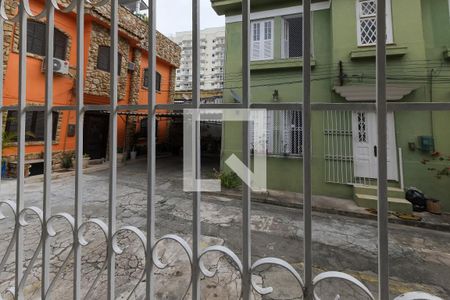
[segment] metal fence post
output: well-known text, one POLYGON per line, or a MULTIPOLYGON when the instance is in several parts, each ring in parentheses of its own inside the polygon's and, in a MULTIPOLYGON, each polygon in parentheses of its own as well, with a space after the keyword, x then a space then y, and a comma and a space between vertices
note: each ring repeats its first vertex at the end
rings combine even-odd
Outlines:
POLYGON ((147 111, 148 111, 147 126, 147 209, 146 232, 147 230, 146 273, 146 299, 150 300, 154 298, 154 288, 153 261, 152 252, 155 239, 155 168, 156 164, 155 160, 156 152, 155 142, 156 138, 156 93, 155 89, 156 85, 155 77, 156 65, 156 0, 149 0, 148 19, 148 75, 149 81, 148 102, 147 111))
POLYGON ((45 66, 46 70, 45 79, 45 101, 44 148, 44 175, 43 198, 43 218, 42 237, 43 241, 42 246, 42 270, 41 293, 41 298, 44 299, 49 285, 49 264, 50 246, 46 227, 47 221, 51 215, 51 191, 52 169, 52 154, 53 126, 52 122, 53 88, 53 63, 54 51, 53 47, 54 43, 54 8, 51 1, 47 1, 46 4, 47 13, 46 34, 46 57, 45 66))
POLYGON ((81 246, 78 240, 78 231, 82 223, 82 209, 83 197, 82 193, 83 157, 83 134, 84 112, 84 1, 77 1, 77 5, 76 9, 77 15, 77 44, 76 48, 77 56, 76 83, 76 96, 77 100, 76 109, 76 151, 75 155, 76 159, 75 174, 75 227, 73 239, 74 247, 74 273, 73 296, 74 300, 81 300, 81 246))
MULTIPOLYGON (((200 123, 201 115, 195 113, 193 117, 195 116, 194 121, 193 148, 193 152, 195 156, 193 168, 193 179, 195 183, 193 195, 193 240, 192 244, 193 252, 192 299, 196 300, 200 300, 200 278, 199 259, 200 251, 201 229, 201 218, 200 214, 201 198, 201 191, 198 183, 201 178, 201 148, 200 123)), ((192 65, 193 72, 192 79, 192 103, 195 109, 199 110, 200 106, 200 51, 199 47, 200 37, 200 7, 199 0, 192 0, 192 58, 193 56, 192 65)))
POLYGON ((311 299, 312 295, 312 215, 311 217, 312 210, 311 201, 312 197, 311 166, 312 162, 311 127, 311 94, 310 90, 311 78, 311 0, 304 0, 303 3, 303 131, 303 184, 304 204, 303 208, 304 228, 304 263, 305 299, 311 299))
MULTIPOLYGON (((244 299, 250 299, 251 295, 251 263, 252 259, 251 254, 251 228, 250 224, 251 220, 251 188, 243 181, 242 200, 242 210, 243 250, 243 259, 242 264, 243 268, 242 289, 244 299)), ((244 109, 249 109, 251 101, 250 78, 250 0, 242 0, 242 100, 244 109)), ((242 161, 248 169, 250 166, 249 131, 249 122, 247 120, 242 122, 242 161)), ((247 182, 250 182, 249 177, 249 171, 247 168, 245 175, 247 178, 247 182)))
POLYGON ((15 269, 15 296, 16 300, 20 300, 23 299, 23 292, 19 287, 23 274, 23 262, 24 258, 23 253, 23 230, 19 223, 19 215, 24 207, 24 183, 25 161, 25 148, 26 104, 26 78, 27 46, 27 15, 22 1, 19 7, 19 20, 20 25, 19 44, 19 81, 17 121, 18 151, 18 158, 16 171, 17 173, 16 210, 17 211, 15 228, 16 232, 15 269))
POLYGON ((387 117, 386 90, 386 0, 377 0, 377 23, 376 52, 376 101, 378 145, 378 201, 378 267, 379 295, 380 299, 389 299, 389 262, 388 239, 388 212, 387 189, 387 117))

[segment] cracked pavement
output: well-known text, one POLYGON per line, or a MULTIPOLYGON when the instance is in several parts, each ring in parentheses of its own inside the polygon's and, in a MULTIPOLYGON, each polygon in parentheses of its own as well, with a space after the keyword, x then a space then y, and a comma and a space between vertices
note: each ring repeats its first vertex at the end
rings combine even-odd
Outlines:
MULTIPOLYGON (((432 293, 446 299, 450 298, 450 233, 442 232, 396 224, 389 224, 390 284, 392 297, 408 291, 420 290, 432 293)), ((343 271, 361 280, 376 296, 377 286, 377 225, 375 221, 313 212, 313 250, 314 276, 324 271, 343 271)), ((253 202, 251 220, 253 261, 263 257, 273 256, 288 260, 301 275, 303 270, 303 219, 301 210, 253 202)), ((182 191, 182 162, 177 156, 157 159, 156 198, 156 238, 170 233, 182 236, 190 245, 192 238, 192 195, 182 191)), ((241 257, 242 252, 242 221, 241 202, 224 196, 203 194, 201 207, 202 229, 202 248, 212 245, 224 245, 241 257)), ((145 232, 146 216, 146 187, 147 181, 145 161, 139 160, 118 168, 117 195, 117 228, 126 225, 136 226, 145 232)), ((173 242, 164 241, 156 249, 163 262, 170 263, 163 271, 155 267, 156 299, 178 299, 189 298, 190 267, 189 261, 182 248, 173 242)), ((136 236, 128 232, 119 234, 118 241, 125 251, 116 257, 116 295, 118 299, 126 299, 136 286, 130 299, 141 299, 145 289, 145 282, 140 282, 144 267, 144 250, 136 236)), ((107 276, 103 266, 106 255, 105 239, 102 232, 93 225, 89 225, 85 235, 90 244, 82 248, 82 275, 81 284, 83 297, 92 289, 87 298, 106 299, 106 286, 107 276)), ((52 280, 67 259, 66 264, 51 291, 51 299, 71 299, 73 272, 72 240, 73 236, 68 224, 58 219, 55 224, 58 234, 51 239, 50 270, 52 280)), ((237 299, 240 291, 240 277, 228 258, 212 252, 205 257, 205 265, 212 270, 217 269, 216 277, 201 279, 202 299, 237 299)), ((108 170, 84 173, 82 189, 84 221, 94 217, 107 223, 108 209, 108 170)), ((254 299, 301 299, 299 288, 292 276, 284 270, 276 267, 263 267, 254 274, 255 281, 265 286, 273 286, 273 294, 261 297, 254 294, 254 299)), ((52 213, 65 212, 73 214, 75 181, 73 176, 65 176, 52 180, 52 213)), ((338 292, 343 299, 365 299, 358 289, 335 280, 320 285, 317 290, 322 299, 333 299, 338 292)), ((40 229, 38 219, 30 215, 28 226, 24 227, 24 250, 27 265, 39 243, 40 229)), ((26 206, 42 207, 43 183, 30 178, 26 180, 24 195, 26 206)), ((25 284, 26 299, 40 299, 40 254, 25 284)), ((8 217, 0 222, 0 260, 5 252, 12 232, 13 221, 6 207, 1 208, 8 217)), ((14 251, 0 274, 0 293, 13 285, 14 251)), ((15 200, 15 180, 2 181, 0 195, 2 200, 15 200)), ((204 176, 208 176, 217 165, 212 161, 207 161, 202 167, 204 176)))

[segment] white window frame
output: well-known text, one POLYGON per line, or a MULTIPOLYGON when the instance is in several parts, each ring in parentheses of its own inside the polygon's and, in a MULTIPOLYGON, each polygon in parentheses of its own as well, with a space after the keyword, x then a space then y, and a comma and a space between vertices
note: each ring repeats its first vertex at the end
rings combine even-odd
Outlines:
MULTIPOLYGON (((363 19, 368 19, 372 18, 376 19, 376 14, 365 16, 361 16, 361 2, 375 1, 377 0, 356 0, 356 16, 357 38, 357 42, 358 46, 375 46, 377 42, 371 43, 362 43, 361 38, 361 32, 360 21, 363 19)), ((393 34, 392 17, 391 0, 386 0, 386 44, 393 44, 393 34)))
POLYGON ((270 19, 264 19, 256 20, 251 22, 251 47, 250 51, 251 57, 251 61, 273 60, 274 58, 274 19, 272 18, 270 19), (259 40, 260 43, 259 56, 254 56, 254 24, 259 24, 260 28, 259 35, 260 39, 259 40), (270 21, 271 27, 271 36, 270 40, 266 40, 264 39, 265 31, 265 24, 270 21), (271 42, 270 49, 270 55, 266 57, 265 55, 264 57, 264 43, 265 41, 269 41, 271 42))
MULTIPOLYGON (((281 156, 302 157, 303 153, 303 144, 301 138, 303 134, 303 126, 302 113, 301 111, 283 110, 267 110, 266 121, 266 128, 267 132, 266 137, 266 150, 268 155, 275 156, 281 156), (300 119, 301 124, 297 126, 290 124, 289 120, 292 114, 296 114, 300 119), (297 139, 297 146, 292 146, 292 137, 299 132, 297 139), (296 149, 296 152, 291 150, 296 149)), ((251 148, 254 149, 253 138, 254 131, 253 127, 256 125, 251 124, 250 126, 251 138, 250 136, 251 144, 251 148)))

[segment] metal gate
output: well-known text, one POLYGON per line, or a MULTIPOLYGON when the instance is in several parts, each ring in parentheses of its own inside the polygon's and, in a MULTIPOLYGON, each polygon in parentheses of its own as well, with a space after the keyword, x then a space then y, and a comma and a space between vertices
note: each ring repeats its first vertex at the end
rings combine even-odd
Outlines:
MULTIPOLYGON (((60 7, 56 0, 48 0, 44 11, 34 16, 27 0, 21 0, 18 15, 9 20, 5 12, 5 1, 1 1, 0 32, 6 21, 16 22, 20 28, 19 43, 19 97, 17 106, 5 106, 0 102, 1 111, 17 111, 18 121, 18 160, 17 201, 0 201, 1 206, 9 207, 15 218, 14 234, 6 251, 1 257, 0 273, 11 254, 15 256, 15 286, 8 290, 16 299, 24 299, 24 287, 32 269, 37 268, 38 256, 42 253, 41 299, 49 299, 59 272, 52 279, 49 274, 49 240, 56 234, 52 225, 56 219, 65 220, 72 228, 73 242, 70 246, 73 254, 73 299, 79 299, 87 295, 81 295, 81 250, 86 243, 82 232, 89 224, 100 227, 107 242, 107 261, 100 270, 108 273, 107 299, 115 299, 115 256, 122 252, 117 242, 117 235, 126 231, 136 235, 141 242, 146 256, 145 272, 140 283, 146 282, 146 299, 155 299, 154 288, 154 269, 166 267, 153 250, 162 240, 171 240, 179 243, 189 257, 191 265, 192 299, 200 299, 200 276, 215 276, 203 266, 202 259, 209 252, 219 252, 228 257, 241 275, 243 299, 250 299, 253 291, 263 295, 271 293, 272 287, 262 287, 252 281, 252 272, 261 265, 276 265, 291 273, 301 288, 303 299, 317 299, 314 289, 322 281, 332 279, 344 280, 361 289, 370 299, 375 298, 361 282, 348 274, 337 272, 324 272, 313 278, 312 266, 312 240, 311 121, 312 111, 342 110, 377 111, 378 151, 378 235, 379 299, 389 299, 388 209, 387 194, 386 118, 388 110, 450 110, 450 103, 404 103, 386 104, 386 51, 384 43, 377 43, 377 77, 377 104, 337 104, 311 103, 311 0, 303 0, 303 102, 291 103, 256 104, 250 103, 250 63, 249 48, 250 0, 242 0, 242 39, 243 45, 242 54, 243 102, 236 104, 200 104, 200 75, 199 0, 192 0, 193 54, 193 102, 188 105, 157 105, 155 85, 156 45, 156 19, 155 0, 150 0, 148 49, 150 65, 148 105, 118 106, 118 0, 111 0, 111 58, 110 105, 88 106, 83 102, 84 43, 84 1, 73 0, 67 7, 60 7), (222 109, 233 108, 263 108, 273 110, 302 110, 302 137, 304 209, 304 271, 302 275, 289 264, 278 258, 268 257, 252 262, 250 221, 251 213, 251 189, 244 184, 242 193, 243 241, 243 254, 240 258, 225 246, 214 246, 202 249, 200 245, 201 230, 200 223, 201 192, 193 192, 193 239, 192 246, 178 236, 171 234, 159 238, 155 237, 155 115, 158 109, 172 110, 182 108, 222 109), (132 226, 116 227, 117 136, 118 110, 148 110, 148 162, 147 223, 145 232, 132 226), (83 222, 82 202, 83 168, 83 117, 87 111, 109 111, 109 215, 107 224, 97 219, 93 219, 83 222), (76 110, 75 209, 74 216, 67 213, 52 214, 50 204, 52 161, 52 112, 59 110, 76 110), (66 13, 76 10, 77 37, 76 106, 53 106, 53 70, 54 20, 55 10, 66 13), (25 113, 32 110, 45 111, 45 164, 43 208, 26 207, 24 200, 25 137, 25 113), (26 106, 26 92, 27 18, 40 19, 46 17, 46 81, 45 107, 26 106), (28 264, 24 269, 24 228, 28 214, 34 214, 41 222, 40 243, 28 264)), ((377 7, 377 41, 385 40, 386 28, 384 19, 386 7, 385 1, 379 0, 377 7)), ((249 124, 246 120, 243 127, 243 163, 248 166, 250 161, 249 124)), ((425 293, 412 292, 397 299, 438 299, 425 293)), ((200 179, 200 157, 196 158, 195 177, 200 179)), ((0 94, 3 94, 3 64, 0 68, 0 94)), ((0 39, 0 61, 3 61, 3 35, 0 39)), ((101 6, 109 0, 101 0, 88 5, 101 6)), ((199 138, 194 146, 199 149, 199 138)), ((199 137, 199 126, 195 130, 199 137)), ((95 287, 95 281, 88 293, 95 287)))

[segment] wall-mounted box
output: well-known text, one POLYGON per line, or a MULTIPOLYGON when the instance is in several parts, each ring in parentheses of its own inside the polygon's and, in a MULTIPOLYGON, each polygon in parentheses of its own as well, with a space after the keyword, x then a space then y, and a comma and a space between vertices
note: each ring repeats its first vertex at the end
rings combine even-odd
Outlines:
POLYGON ((424 152, 430 152, 434 151, 434 141, 433 137, 429 136, 420 136, 418 137, 419 141, 419 149, 424 152))

